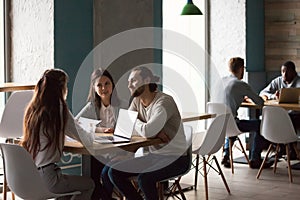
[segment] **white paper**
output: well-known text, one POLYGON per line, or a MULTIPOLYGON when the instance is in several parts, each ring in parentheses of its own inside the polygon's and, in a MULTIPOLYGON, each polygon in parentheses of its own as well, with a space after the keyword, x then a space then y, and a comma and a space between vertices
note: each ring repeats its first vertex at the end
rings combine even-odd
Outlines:
POLYGON ((83 117, 79 117, 78 122, 79 124, 84 130, 89 131, 92 129, 94 129, 101 121, 102 120, 97 120, 83 117))

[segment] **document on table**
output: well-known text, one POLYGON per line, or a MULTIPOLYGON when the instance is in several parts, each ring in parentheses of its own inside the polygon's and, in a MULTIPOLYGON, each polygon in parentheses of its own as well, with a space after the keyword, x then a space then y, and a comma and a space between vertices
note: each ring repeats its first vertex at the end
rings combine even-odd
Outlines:
POLYGON ((92 129, 90 128, 93 128, 98 125, 101 121, 102 120, 97 120, 83 117, 79 117, 78 122, 79 124, 83 129, 88 131, 92 129))

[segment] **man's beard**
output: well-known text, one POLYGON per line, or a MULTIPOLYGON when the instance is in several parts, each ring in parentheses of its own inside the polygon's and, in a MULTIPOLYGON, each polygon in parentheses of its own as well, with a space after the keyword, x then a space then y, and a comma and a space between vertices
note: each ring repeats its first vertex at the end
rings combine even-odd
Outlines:
POLYGON ((143 85, 141 86, 133 92, 132 97, 137 97, 141 95, 144 91, 145 89, 145 85, 143 85))

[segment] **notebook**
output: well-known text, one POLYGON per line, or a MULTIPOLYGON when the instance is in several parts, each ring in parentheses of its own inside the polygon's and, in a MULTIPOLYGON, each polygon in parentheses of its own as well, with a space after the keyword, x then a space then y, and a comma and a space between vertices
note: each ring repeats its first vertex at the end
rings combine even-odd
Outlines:
POLYGON ((300 88, 282 88, 280 92, 278 103, 299 103, 300 89, 300 88))
POLYGON ((95 138, 95 142, 104 144, 107 143, 119 143, 130 142, 131 140, 131 138, 134 128, 138 113, 135 111, 128 110, 124 109, 119 109, 118 119, 117 120, 114 133, 112 136, 96 136, 95 138))

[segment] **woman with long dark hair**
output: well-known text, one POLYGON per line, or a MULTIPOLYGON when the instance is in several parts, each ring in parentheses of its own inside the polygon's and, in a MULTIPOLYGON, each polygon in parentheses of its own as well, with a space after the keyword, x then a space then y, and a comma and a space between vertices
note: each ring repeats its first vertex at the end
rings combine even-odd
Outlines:
POLYGON ((66 135, 81 142, 85 145, 91 145, 93 141, 93 134, 86 132, 78 125, 66 104, 68 75, 65 72, 59 69, 50 69, 45 71, 43 75, 38 82, 35 88, 34 95, 25 112, 24 121, 24 136, 21 144, 32 156, 41 176, 49 190, 56 193, 61 193, 74 191, 76 190, 81 192, 81 195, 77 195, 75 199, 90 199, 94 189, 95 185, 92 179, 88 177, 62 174, 61 169, 56 164, 62 156, 65 138, 66 135))

